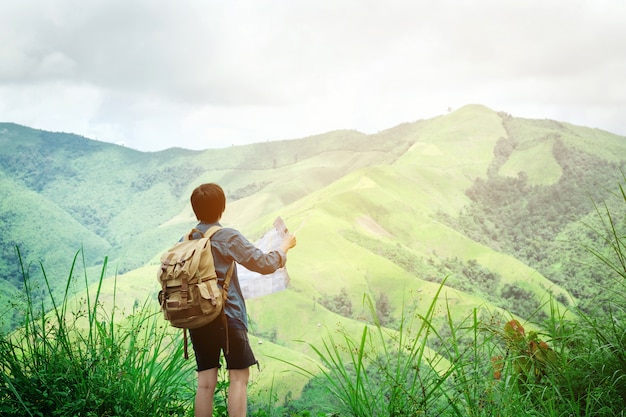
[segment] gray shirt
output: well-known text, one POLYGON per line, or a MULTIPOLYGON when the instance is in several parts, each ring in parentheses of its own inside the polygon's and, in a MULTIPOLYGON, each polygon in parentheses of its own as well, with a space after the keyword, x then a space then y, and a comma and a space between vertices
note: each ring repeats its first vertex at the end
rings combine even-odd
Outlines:
MULTIPOLYGON (((286 255, 282 251, 277 250, 264 253, 250 242, 237 230, 230 228, 224 228, 217 231, 211 238, 212 253, 219 284, 222 285, 230 265, 234 261, 252 271, 264 274, 269 274, 284 266, 286 262, 286 255)), ((237 269, 235 268, 232 275, 228 295, 228 300, 225 306, 225 313, 228 319, 229 327, 247 330, 248 322, 245 302, 237 274, 237 269)), ((218 223, 209 224, 200 222, 195 228, 204 233, 212 226, 222 226, 218 223)), ((193 237, 199 238, 201 236, 197 235, 193 237)))

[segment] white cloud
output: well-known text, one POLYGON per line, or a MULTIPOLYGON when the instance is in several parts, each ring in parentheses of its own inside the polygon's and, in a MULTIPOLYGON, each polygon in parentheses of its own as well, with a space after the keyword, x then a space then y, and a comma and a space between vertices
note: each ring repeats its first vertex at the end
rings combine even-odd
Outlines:
POLYGON ((468 103, 479 103, 523 117, 552 118, 626 134, 626 86, 623 78, 626 68, 626 4, 618 0, 499 1, 331 0, 304 1, 252 0, 235 1, 95 0, 81 6, 70 0, 0 2, 4 23, 0 28, 0 112, 3 120, 43 129, 74 132, 144 150, 156 150, 171 146, 203 149, 259 141, 294 138, 344 128, 373 132, 407 121, 431 117, 468 103))

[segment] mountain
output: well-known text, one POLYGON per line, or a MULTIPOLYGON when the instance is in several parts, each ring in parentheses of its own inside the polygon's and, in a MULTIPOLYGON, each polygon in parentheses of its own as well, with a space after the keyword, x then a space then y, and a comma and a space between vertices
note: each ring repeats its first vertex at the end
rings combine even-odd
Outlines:
MULTIPOLYGON (((551 294, 560 306, 587 302, 600 293, 607 272, 583 248, 600 242, 587 227, 596 221, 594 202, 611 205, 619 182, 626 167, 626 138, 603 131, 550 120, 522 119, 478 105, 470 105, 436 118, 406 123, 370 136, 356 131, 336 131, 305 138, 199 151, 176 149, 146 153, 73 135, 40 131, 8 123, 0 124, 0 180, 2 192, 1 218, 0 275, 9 298, 22 287, 15 251, 16 245, 33 276, 37 278, 40 260, 55 291, 63 291, 74 255, 81 247, 89 279, 96 279, 104 258, 108 256, 107 275, 118 277, 104 282, 102 302, 107 305, 115 281, 119 309, 129 312, 157 294, 155 270, 159 254, 195 224, 188 200, 192 188, 203 182, 217 182, 226 190, 228 201, 222 224, 238 228, 254 241, 281 215, 292 231, 297 231, 298 245, 290 254, 288 268, 292 280, 288 290, 248 301, 252 336, 268 374, 288 368, 272 356, 304 363, 316 363, 308 343, 316 343, 337 325, 356 331, 371 319, 363 295, 379 300, 385 298, 390 310, 384 320, 392 329, 405 311, 422 312, 445 278, 446 299, 456 316, 465 317, 478 306, 486 314, 496 314, 504 308, 517 316, 540 323, 550 307, 546 302, 551 294)), ((306 381, 292 374, 281 390, 298 390, 306 381)))

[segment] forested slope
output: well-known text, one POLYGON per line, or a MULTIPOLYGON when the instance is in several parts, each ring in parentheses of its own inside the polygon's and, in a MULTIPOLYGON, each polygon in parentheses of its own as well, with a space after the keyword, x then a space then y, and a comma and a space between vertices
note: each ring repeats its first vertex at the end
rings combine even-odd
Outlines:
MULTIPOLYGON (((0 125, 0 180, 2 184, 0 270, 8 288, 20 289, 21 275, 14 251, 17 245, 29 269, 35 277, 41 260, 55 288, 63 288, 74 252, 82 248, 87 268, 97 268, 105 256, 109 257, 109 274, 124 273, 154 261, 160 252, 194 223, 187 196, 199 182, 218 181, 227 192, 229 204, 223 223, 237 226, 254 239, 280 214, 299 235, 299 245, 290 260, 292 289, 305 299, 340 299, 345 293, 354 307, 361 303, 363 293, 388 296, 396 317, 407 290, 425 288, 447 277, 447 285, 458 292, 468 307, 484 302, 493 306, 512 306, 515 313, 526 316, 540 307, 546 293, 554 293, 563 304, 590 298, 597 293, 604 273, 601 268, 588 268, 581 247, 591 239, 581 221, 594 222, 594 202, 610 201, 626 155, 625 138, 601 131, 553 121, 521 119, 474 104, 432 119, 406 123, 370 136, 354 131, 337 131, 306 138, 200 151, 177 149, 146 153, 69 134, 45 132, 5 123, 0 125)), ((264 311, 272 302, 257 300, 252 312, 262 334, 277 328, 290 328, 290 324, 264 321, 264 311)), ((136 278, 146 289, 135 293, 148 295, 154 286, 154 277, 136 278)), ((346 318, 358 321, 360 309, 356 308, 346 318)))

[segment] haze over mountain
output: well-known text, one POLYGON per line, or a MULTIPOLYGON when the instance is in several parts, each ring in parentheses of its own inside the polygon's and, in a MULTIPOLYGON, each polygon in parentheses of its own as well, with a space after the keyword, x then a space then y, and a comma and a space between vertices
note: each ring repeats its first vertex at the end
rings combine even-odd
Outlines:
MULTIPOLYGON (((41 275, 39 261, 56 291, 63 291, 75 252, 84 257, 88 279, 97 280, 104 258, 108 257, 106 276, 117 275, 117 306, 127 312, 153 298, 158 290, 155 269, 160 253, 196 224, 188 201, 192 188, 203 182, 219 182, 229 197, 222 225, 237 227, 254 241, 280 215, 298 236, 298 246, 289 255, 290 289, 248 302, 253 336, 264 343, 258 346, 259 354, 276 371, 282 366, 264 355, 301 359, 312 352, 303 341, 315 344, 329 327, 357 328, 372 319, 362 301, 365 294, 388 305, 384 321, 392 329, 404 310, 421 311, 444 279, 447 301, 460 318, 477 307, 493 312, 504 308, 521 318, 540 323, 550 294, 561 306, 587 302, 600 293, 607 273, 583 247, 602 243, 588 228, 597 223, 594 202, 612 206, 618 182, 626 168, 626 138, 603 131, 550 120, 522 119, 478 105, 469 105, 443 116, 404 124, 370 135, 351 130, 330 132, 306 138, 200 151, 177 149, 146 153, 69 134, 40 131, 9 123, 0 123, 0 232, 0 279, 5 290, 0 296, 13 300, 23 285, 15 247, 34 279, 41 275)), ((3 303, 4 330, 11 327, 20 314, 13 302, 3 303)), ((114 280, 108 279, 103 292, 112 291, 114 280)), ((78 290, 83 270, 75 271, 78 290)), ((302 385, 301 381, 290 381, 294 388, 302 385)), ((105 306, 113 297, 102 297, 105 306)))

